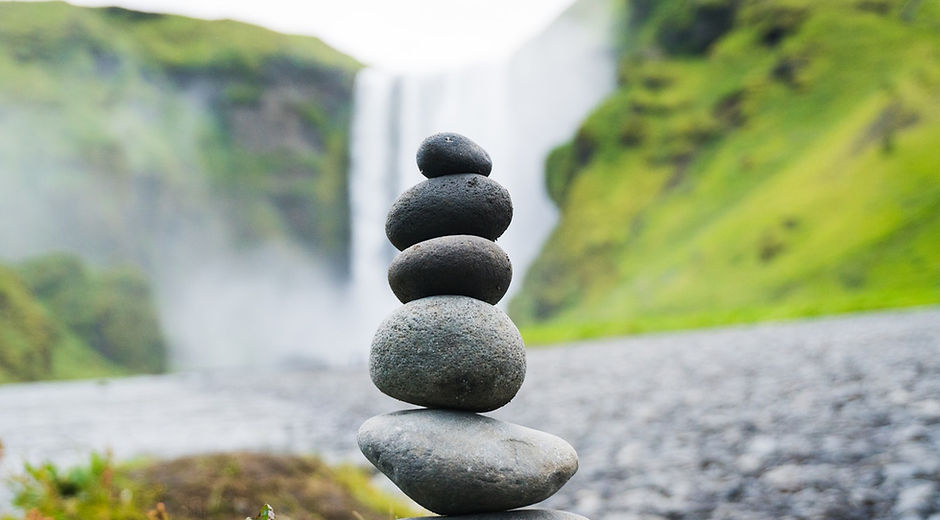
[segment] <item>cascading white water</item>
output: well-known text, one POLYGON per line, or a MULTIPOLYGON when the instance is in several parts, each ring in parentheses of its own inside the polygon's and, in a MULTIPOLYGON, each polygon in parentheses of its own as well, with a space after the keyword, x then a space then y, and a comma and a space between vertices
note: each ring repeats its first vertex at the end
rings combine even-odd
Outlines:
POLYGON ((544 186, 544 160, 551 148, 569 139, 587 112, 615 87, 614 14, 608 0, 582 0, 574 4, 539 35, 503 61, 464 67, 436 74, 392 73, 369 68, 359 74, 354 101, 351 175, 353 287, 363 302, 368 330, 373 330, 383 316, 398 306, 387 287, 384 274, 394 254, 383 232, 386 213, 398 194, 424 179, 416 169, 415 152, 422 139, 436 132, 453 131, 467 135, 488 151, 494 162, 492 178, 509 189, 514 201, 514 220, 505 235, 498 240, 513 261, 515 275, 510 294, 519 287, 523 275, 557 220, 557 211, 548 198, 544 186))

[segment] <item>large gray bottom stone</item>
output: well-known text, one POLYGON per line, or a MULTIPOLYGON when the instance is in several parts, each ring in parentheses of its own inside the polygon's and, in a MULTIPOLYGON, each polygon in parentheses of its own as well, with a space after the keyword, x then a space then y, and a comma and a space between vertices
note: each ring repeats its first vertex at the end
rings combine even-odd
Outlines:
MULTIPOLYGON (((464 515, 459 516, 460 520, 589 520, 583 516, 568 512, 558 510, 536 509, 519 509, 517 510, 488 513, 464 515)), ((404 519, 405 520, 435 520, 448 517, 430 517, 416 517, 404 519)))
POLYGON ((392 206, 386 220, 386 235, 397 249, 402 250, 424 240, 449 235, 474 235, 493 240, 502 235, 509 225, 512 218, 513 209, 509 193, 504 187, 487 177, 477 174, 459 174, 428 179, 414 186, 402 194, 392 206))
POLYGON ((525 377, 525 347, 518 330, 503 311, 485 302, 465 296, 434 296, 411 301, 393 312, 380 326, 373 339, 370 356, 370 374, 373 382, 382 392, 397 399, 421 406, 451 408, 473 411, 489 411, 503 406, 515 396, 525 377))
POLYGON ((388 271, 388 280, 393 291, 402 303, 434 295, 465 295, 496 305, 506 292, 512 279, 512 267, 508 255, 494 242, 480 237, 469 235, 451 235, 424 241, 407 248, 394 259, 388 271))
POLYGON ((492 160, 486 151, 476 143, 461 134, 447 132, 435 134, 425 139, 420 145, 416 155, 417 164, 422 174, 429 178, 452 174, 467 173, 475 173, 488 176, 492 168, 492 160))
POLYGON ((527 506, 545 499, 555 493, 577 470, 577 453, 567 442, 553 435, 521 426, 466 412, 424 409, 403 411, 372 417, 361 426, 358 436, 359 446, 364 455, 405 493, 419 504, 437 514, 454 515, 496 512, 527 506))

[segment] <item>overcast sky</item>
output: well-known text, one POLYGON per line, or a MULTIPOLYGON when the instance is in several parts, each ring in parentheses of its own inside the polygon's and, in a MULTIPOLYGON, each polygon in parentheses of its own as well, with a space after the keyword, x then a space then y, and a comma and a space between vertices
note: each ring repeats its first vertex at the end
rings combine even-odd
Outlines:
POLYGON ((229 18, 265 26, 278 31, 316 36, 365 63, 396 70, 432 70, 477 61, 485 61, 508 53, 547 24, 574 0, 229 0, 69 0, 72 4, 92 6, 116 5, 139 10, 183 14, 207 19, 229 18))

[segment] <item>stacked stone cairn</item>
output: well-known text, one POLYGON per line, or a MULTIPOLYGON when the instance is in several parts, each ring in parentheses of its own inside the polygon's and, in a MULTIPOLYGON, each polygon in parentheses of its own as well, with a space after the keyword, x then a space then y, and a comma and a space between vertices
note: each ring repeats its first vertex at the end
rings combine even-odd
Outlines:
POLYGON ((506 189, 488 177, 493 165, 487 152, 466 137, 449 132, 430 136, 419 147, 416 163, 426 179, 401 195, 391 208, 386 224, 386 236, 400 252, 387 272, 392 291, 404 304, 381 324, 372 341, 369 372, 375 385, 388 396, 422 407, 372 417, 361 426, 357 440, 364 455, 406 494, 426 509, 441 515, 514 520, 586 520, 578 515, 560 511, 533 509, 514 510, 542 501, 555 493, 577 470, 577 453, 567 442, 550 434, 480 415, 504 406, 516 395, 525 377, 526 355, 520 332, 506 314, 494 306, 508 289, 513 271, 507 254, 494 242, 506 230, 512 217, 512 202, 506 189))

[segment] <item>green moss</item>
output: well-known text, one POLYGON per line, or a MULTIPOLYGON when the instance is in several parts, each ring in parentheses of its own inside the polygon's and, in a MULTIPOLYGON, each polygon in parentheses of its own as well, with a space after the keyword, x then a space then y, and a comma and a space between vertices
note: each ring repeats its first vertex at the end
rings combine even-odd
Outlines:
POLYGON ((56 323, 33 297, 15 273, 5 268, 0 267, 0 381, 38 380, 46 377, 52 372, 53 352, 58 341, 56 323))
POLYGON ((54 379, 87 378, 117 376, 143 372, 160 372, 166 368, 167 353, 147 283, 137 274, 125 270, 90 272, 77 258, 67 255, 51 255, 30 260, 15 270, 0 266, 0 383, 54 379))
POLYGON ((386 492, 376 488, 372 483, 369 474, 361 467, 349 465, 340 465, 333 469, 333 477, 346 488, 356 500, 364 504, 374 511, 385 514, 386 518, 404 518, 421 516, 421 512, 414 508, 402 502, 399 498, 391 496, 386 492))
POLYGON ((940 138, 940 40, 937 13, 917 7, 915 15, 901 16, 907 2, 883 2, 881 7, 860 2, 777 1, 737 2, 735 23, 703 50, 664 49, 658 35, 663 25, 698 14, 693 2, 661 2, 636 23, 622 62, 623 86, 586 119, 570 147, 589 136, 590 158, 572 169, 565 157, 550 157, 547 180, 554 199, 561 203, 562 219, 509 309, 531 343, 654 330, 694 327, 940 302, 940 245, 929 236, 940 236, 940 158, 933 149, 940 138))
MULTIPOLYGON (((333 470, 315 457, 239 453, 187 457, 166 461, 141 460, 117 465, 108 456, 92 455, 88 464, 67 469, 50 464, 27 466, 25 475, 14 479, 14 503, 28 513, 23 520, 52 517, 58 520, 85 520, 89 518, 119 520, 169 519, 176 520, 229 520, 254 515, 265 503, 273 504, 281 516, 298 520, 385 520, 397 518, 392 514, 411 515, 415 512, 379 491, 352 469, 333 470)), ((4 515, 2 520, 19 520, 12 516, 4 515)))
POLYGON ((168 355, 147 281, 138 273, 129 269, 112 271, 101 274, 89 272, 75 256, 59 254, 42 257, 24 263, 19 270, 30 291, 81 340, 102 356, 115 364, 136 372, 161 372, 166 369, 168 355))

